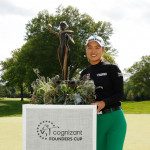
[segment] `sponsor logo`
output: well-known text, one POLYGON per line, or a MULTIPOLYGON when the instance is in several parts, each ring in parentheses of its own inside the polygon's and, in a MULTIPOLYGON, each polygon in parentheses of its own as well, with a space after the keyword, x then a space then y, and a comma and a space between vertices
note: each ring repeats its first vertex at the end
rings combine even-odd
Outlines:
POLYGON ((123 74, 119 72, 118 73, 118 77, 124 76, 123 75, 123 74))
POLYGON ((107 73, 98 73, 97 75, 98 77, 103 76, 107 76, 107 73))
POLYGON ((87 74, 87 79, 90 79, 90 73, 87 74))
POLYGON ((61 130, 59 126, 55 125, 53 122, 46 120, 47 121, 43 121, 38 124, 37 129, 37 134, 39 138, 43 140, 54 141, 81 141, 83 140, 82 133, 83 135, 82 130, 61 130))
POLYGON ((88 40, 87 43, 88 43, 92 41, 96 41, 101 43, 101 40, 95 37, 93 38, 88 40))

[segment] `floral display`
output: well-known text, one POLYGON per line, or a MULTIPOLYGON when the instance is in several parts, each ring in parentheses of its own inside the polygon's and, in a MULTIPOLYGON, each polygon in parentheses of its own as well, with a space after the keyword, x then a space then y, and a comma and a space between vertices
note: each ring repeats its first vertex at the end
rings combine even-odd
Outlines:
POLYGON ((72 105, 85 104, 89 104, 95 101, 95 86, 93 80, 90 80, 89 76, 83 76, 81 80, 77 79, 66 81, 68 80, 62 81, 60 80, 59 75, 55 75, 57 76, 51 78, 47 77, 47 78, 44 77, 39 75, 39 71, 38 69, 34 69, 34 71, 36 74, 38 78, 32 84, 33 91, 34 91, 32 95, 31 102, 33 104, 66 104, 72 105))

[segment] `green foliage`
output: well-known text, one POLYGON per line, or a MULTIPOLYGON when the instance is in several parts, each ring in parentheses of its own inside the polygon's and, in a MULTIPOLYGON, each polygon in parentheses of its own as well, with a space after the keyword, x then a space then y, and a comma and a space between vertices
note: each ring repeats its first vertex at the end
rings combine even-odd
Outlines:
POLYGON ((31 103, 36 104, 89 104, 93 102, 94 100, 94 98, 95 86, 93 81, 88 79, 85 75, 81 81, 77 79, 73 81, 60 81, 59 77, 58 75, 54 76, 56 77, 50 78, 48 76, 46 81, 45 77, 39 75, 39 71, 36 69, 34 69, 34 72, 37 74, 38 78, 36 81, 32 83, 32 87, 34 91, 32 96, 31 103))
POLYGON ((18 57, 20 50, 21 49, 16 49, 16 50, 12 52, 12 58, 9 58, 5 61, 1 61, 2 69, 3 73, 2 78, 3 81, 10 81, 6 84, 8 84, 12 86, 14 85, 21 86, 24 78, 24 68, 20 62, 18 61, 18 57), (19 75, 22 74, 22 76, 19 75))
MULTIPOLYGON (((9 85, 9 87, 4 85, 0 85, 0 97, 15 98, 20 98, 21 96, 21 94, 20 89, 14 87, 10 87, 9 85)), ((28 88, 25 88, 24 91, 24 96, 25 98, 29 98, 31 94, 31 93, 28 88)))
POLYGON ((12 52, 12 58, 9 58, 5 61, 1 61, 2 68, 1 71, 3 71, 2 77, 2 81, 7 83, 6 84, 7 86, 20 88, 21 94, 21 100, 23 100, 23 91, 25 87, 25 77, 26 71, 24 65, 20 59, 20 53, 21 49, 17 49, 12 52))
POLYGON ((132 66, 128 69, 126 69, 126 72, 130 74, 130 77, 128 83, 129 84, 131 89, 132 89, 134 96, 135 94, 136 99, 146 99, 150 98, 150 87, 149 89, 150 85, 150 56, 143 56, 141 60, 142 61, 137 62, 132 66))
POLYGON ((127 100, 134 100, 134 95, 132 91, 133 90, 130 90, 127 95, 127 100))
POLYGON ((0 84, 0 97, 4 97, 4 93, 5 95, 4 90, 4 86, 0 84))

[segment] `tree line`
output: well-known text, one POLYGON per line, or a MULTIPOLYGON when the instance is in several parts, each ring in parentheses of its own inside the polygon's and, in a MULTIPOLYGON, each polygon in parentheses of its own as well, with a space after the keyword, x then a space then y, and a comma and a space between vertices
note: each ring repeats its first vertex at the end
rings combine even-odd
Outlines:
POLYGON ((124 87, 125 99, 128 100, 138 100, 136 101, 145 100, 150 100, 150 55, 146 55, 148 56, 142 56, 141 61, 137 62, 134 63, 130 68, 126 69, 125 70, 129 77, 128 78, 125 82, 124 87))

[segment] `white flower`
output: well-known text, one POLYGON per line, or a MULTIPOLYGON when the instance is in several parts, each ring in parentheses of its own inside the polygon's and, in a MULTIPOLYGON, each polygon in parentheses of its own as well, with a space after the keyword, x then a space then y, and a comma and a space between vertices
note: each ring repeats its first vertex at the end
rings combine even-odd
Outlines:
POLYGON ((59 75, 56 75, 55 78, 56 82, 59 78, 59 75))
POLYGON ((76 93, 73 95, 74 99, 74 104, 76 105, 80 103, 81 103, 82 99, 83 98, 79 95, 81 94, 76 94, 76 93))

